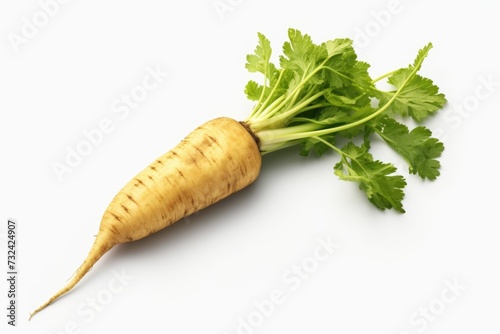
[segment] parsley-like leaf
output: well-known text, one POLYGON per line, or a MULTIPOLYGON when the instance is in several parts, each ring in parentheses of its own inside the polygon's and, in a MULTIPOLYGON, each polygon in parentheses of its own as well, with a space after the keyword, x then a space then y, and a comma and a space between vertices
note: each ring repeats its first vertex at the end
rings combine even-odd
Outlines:
POLYGON ((289 38, 289 42, 285 42, 283 46, 283 56, 280 57, 280 64, 282 68, 295 71, 300 75, 301 75, 307 72, 311 69, 312 65, 316 64, 319 60, 324 59, 327 55, 325 48, 315 45, 309 35, 303 34, 298 30, 294 29, 289 29, 288 34, 289 38))
MULTIPOLYGON (((309 138, 308 140, 303 143, 300 153, 301 156, 308 156, 311 151, 313 151, 318 157, 321 156, 327 152, 330 148, 329 146, 322 141, 318 140, 315 138, 309 138)), ((332 144, 333 145, 335 141, 335 136, 333 135, 328 135, 321 138, 325 141, 332 144)))
MULTIPOLYGON (((398 88, 402 88, 394 101, 388 109, 391 112, 397 113, 405 116, 409 116, 417 121, 421 121, 430 116, 443 107, 447 101, 443 94, 438 93, 438 87, 434 85, 431 80, 417 75, 411 76, 411 70, 407 69, 401 69, 388 78, 388 82, 398 88)), ((380 99, 381 103, 387 103, 396 92, 390 92, 380 95, 380 99)))
POLYGON ((249 72, 259 72, 267 76, 268 74, 269 65, 272 52, 272 48, 271 47, 270 42, 262 33, 258 33, 259 44, 257 46, 254 54, 247 55, 247 62, 246 67, 249 72))
POLYGON ((429 79, 416 74, 420 69, 424 60, 433 44, 429 44, 419 51, 418 55, 413 64, 407 68, 403 68, 396 71, 387 79, 389 83, 395 86, 396 90, 389 92, 384 92, 376 90, 376 95, 380 100, 381 104, 389 103, 396 94, 396 97, 390 105, 387 110, 394 113, 412 117, 415 121, 421 121, 433 114, 438 110, 442 108, 447 101, 444 95, 440 93, 438 87, 429 79))
POLYGON ((406 67, 372 79, 368 71, 370 67, 368 63, 359 61, 350 39, 334 39, 316 45, 310 36, 295 29, 288 29, 288 39, 283 46, 283 53, 279 58, 279 69, 270 61, 272 50, 268 39, 262 34, 258 35, 259 41, 254 53, 247 56, 247 69, 251 72, 258 72, 264 75, 264 82, 249 81, 245 88, 245 92, 249 99, 257 102, 245 122, 259 140, 259 149, 265 154, 290 146, 301 145, 300 155, 307 156, 312 152, 320 156, 330 149, 340 154, 340 162, 335 164, 334 171, 341 179, 357 182, 372 203, 381 209, 393 209, 404 213, 402 203, 406 181, 402 176, 395 174, 395 165, 374 160, 370 152, 370 137, 376 132, 391 147, 408 162, 410 172, 426 179, 434 180, 439 174, 440 164, 438 160, 443 150, 443 144, 431 136, 431 131, 421 125, 410 131, 406 126, 392 118, 396 116, 410 117, 417 121, 422 121, 443 107, 447 100, 431 80, 418 74, 432 46, 430 43, 420 50, 413 63, 406 67), (377 88, 376 83, 385 78, 395 89, 385 92, 377 88), (336 146, 341 140, 347 142, 341 150, 336 146), (363 142, 359 147, 353 142, 363 142))
POLYGON ((250 100, 254 101, 258 101, 260 98, 262 94, 263 86, 259 85, 258 83, 252 80, 250 81, 249 81, 245 87, 245 93, 250 100))
POLYGON ((410 131, 406 125, 400 123, 389 117, 381 117, 374 129, 387 143, 391 147, 405 159, 409 165, 409 172, 413 174, 417 174, 424 179, 434 180, 441 174, 439 173, 440 163, 437 159, 441 154, 444 149, 444 145, 437 139, 431 137, 432 134, 430 130, 423 126, 419 126, 410 131))
POLYGON ((342 148, 342 154, 341 161, 336 164, 334 168, 335 174, 343 180, 358 182, 360 189, 364 191, 370 202, 382 210, 393 208, 401 213, 405 212, 402 205, 404 194, 402 190, 406 185, 404 177, 400 175, 392 175, 397 169, 391 164, 382 162, 374 159, 365 146, 356 146, 351 142, 342 148))

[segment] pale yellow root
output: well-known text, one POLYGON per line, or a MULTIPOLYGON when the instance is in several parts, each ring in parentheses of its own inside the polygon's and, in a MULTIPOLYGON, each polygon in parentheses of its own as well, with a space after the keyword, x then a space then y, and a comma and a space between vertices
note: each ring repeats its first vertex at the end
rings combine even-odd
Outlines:
POLYGON ((88 256, 67 285, 31 314, 30 318, 73 288, 102 256, 116 244, 137 240, 156 232, 187 216, 212 204, 251 184, 259 176, 261 165, 261 156, 256 139, 243 124, 229 118, 217 118, 206 123, 196 129, 175 147, 156 160, 129 182, 112 200, 102 217, 99 232, 88 256))
POLYGON ((111 239, 107 238, 103 238, 104 234, 101 234, 97 236, 95 241, 87 257, 82 264, 78 269, 64 288, 60 290, 54 295, 46 302, 30 314, 29 321, 36 314, 51 304, 57 299, 72 289, 84 276, 103 255, 112 248, 115 244, 107 242, 111 239))

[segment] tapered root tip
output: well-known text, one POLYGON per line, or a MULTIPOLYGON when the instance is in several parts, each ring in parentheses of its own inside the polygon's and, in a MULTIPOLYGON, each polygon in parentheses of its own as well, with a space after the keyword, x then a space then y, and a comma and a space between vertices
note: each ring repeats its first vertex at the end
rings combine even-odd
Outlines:
POLYGON ((36 313, 37 315, 37 313, 45 308, 53 302, 53 300, 49 300, 49 301, 45 303, 41 306, 31 313, 30 312, 29 320, 28 318, 29 322, 36 313))
MULTIPOLYGON (((46 302, 39 307, 31 313, 30 314, 29 320, 31 320, 32 317, 39 312, 44 309, 51 304, 57 299, 70 290, 71 290, 74 285, 76 285, 77 281, 72 284, 67 285, 64 289, 61 290, 52 297, 46 302)), ((84 274, 82 272, 82 278, 84 274)))
POLYGON ((87 257, 83 263, 75 273, 66 286, 60 290, 55 294, 46 302, 39 307, 30 314, 29 321, 35 315, 50 305, 59 298, 71 290, 86 274, 101 257, 115 245, 114 243, 106 243, 98 236, 95 241, 87 257))

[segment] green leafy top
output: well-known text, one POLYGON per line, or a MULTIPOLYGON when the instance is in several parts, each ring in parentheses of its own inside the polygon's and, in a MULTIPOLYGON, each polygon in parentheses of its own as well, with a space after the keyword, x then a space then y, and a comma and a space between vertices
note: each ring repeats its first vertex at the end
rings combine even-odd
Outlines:
POLYGON ((283 54, 279 58, 279 69, 271 62, 272 50, 269 40, 262 34, 258 34, 259 42, 254 54, 247 55, 246 69, 262 74, 264 78, 263 82, 249 81, 245 88, 248 99, 257 102, 245 122, 259 139, 261 153, 266 154, 289 146, 301 145, 301 154, 305 156, 312 151, 320 155, 331 149, 340 155, 340 161, 335 164, 334 171, 342 180, 356 181, 372 203, 381 209, 393 209, 404 213, 402 203, 406 181, 402 176, 393 174, 397 171, 393 164, 377 161, 369 153, 371 135, 378 135, 409 164, 409 173, 417 174, 424 179, 435 180, 439 174, 440 164, 438 160, 444 148, 443 144, 433 137, 430 130, 421 125, 411 130, 398 120, 410 118, 420 123, 443 107, 447 100, 432 81, 419 75, 419 71, 432 46, 428 45, 421 49, 412 64, 374 79, 368 74, 369 64, 358 60, 350 39, 340 39, 330 40, 319 45, 313 43, 311 37, 295 29, 288 29, 289 40, 283 44, 283 54), (395 89, 388 91, 380 90, 375 84, 384 79, 395 89), (336 146, 341 137, 348 141, 341 147, 336 146), (359 136, 363 144, 357 145, 352 142, 359 136))

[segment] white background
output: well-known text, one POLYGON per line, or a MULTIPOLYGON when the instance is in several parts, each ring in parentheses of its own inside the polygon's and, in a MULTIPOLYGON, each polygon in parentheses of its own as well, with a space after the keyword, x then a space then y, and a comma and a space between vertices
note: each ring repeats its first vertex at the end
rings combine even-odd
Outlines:
MULTIPOLYGON (((244 333, 497 333, 499 329, 500 297, 498 193, 497 142, 499 116, 500 78, 498 35, 500 24, 494 2, 484 0, 452 2, 423 0, 331 1, 198 0, 184 1, 34 1, 3 1, 0 6, 0 154, 0 218, 2 222, 1 268, 4 273, 6 255, 5 236, 7 218, 17 219, 19 268, 17 329, 6 325, 7 284, 1 281, 1 327, 11 333, 99 333, 144 332, 225 334, 244 333), (243 94, 244 84, 255 77, 245 71, 245 56, 254 50, 258 30, 268 36, 278 55, 289 27, 298 28, 319 42, 338 37, 354 38, 360 58, 372 64, 371 74, 375 77, 408 64, 428 41, 435 45, 424 65, 423 74, 432 78, 450 100, 444 111, 426 123, 447 145, 442 158, 442 176, 435 182, 422 182, 414 176, 408 177, 404 215, 376 210, 354 184, 339 181, 331 170, 337 159, 333 154, 320 160, 300 158, 294 149, 265 156, 261 177, 249 188, 146 239, 117 247, 108 253, 73 291, 28 322, 29 313, 62 287, 87 254, 105 208, 117 191, 134 175, 204 121, 223 115, 244 120, 252 105, 243 94), (69 150, 85 140, 84 132, 96 128, 108 118, 113 126, 73 170, 58 180, 52 164, 64 161, 69 150), (141 85, 149 69, 168 73, 128 115, 114 113, 123 94, 128 94, 141 85), (339 246, 319 262, 313 257, 320 244, 330 239, 339 246), (309 276, 299 280, 289 269, 305 264, 309 276), (279 303, 262 302, 281 291, 279 303), (123 283, 115 279, 116 274, 125 275, 123 283), (266 311, 260 311, 256 304, 268 305, 266 311), (27 21, 39 25, 30 30, 27 21)), ((392 159, 385 149, 375 147, 374 156, 392 159)))

